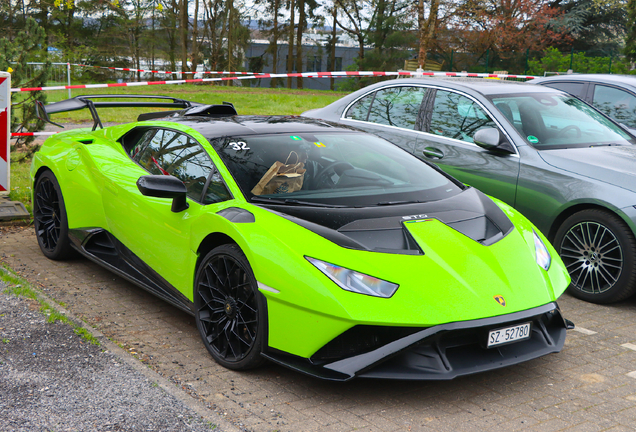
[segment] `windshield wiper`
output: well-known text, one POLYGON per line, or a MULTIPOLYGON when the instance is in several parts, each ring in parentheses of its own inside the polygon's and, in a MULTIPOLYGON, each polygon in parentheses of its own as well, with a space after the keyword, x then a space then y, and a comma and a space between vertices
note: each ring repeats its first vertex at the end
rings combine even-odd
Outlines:
POLYGON ((604 146, 623 146, 628 145, 630 144, 612 143, 597 143, 589 146, 590 148, 604 146))
POLYGON ((380 206, 396 205, 407 204, 416 203, 420 203, 423 201, 416 200, 412 200, 410 201, 387 201, 379 202, 375 205, 380 206))
POLYGON ((297 205, 318 207, 335 208, 345 208, 348 206, 311 202, 304 201, 293 199, 284 199, 268 198, 255 196, 251 198, 251 201, 266 203, 286 205, 297 205))

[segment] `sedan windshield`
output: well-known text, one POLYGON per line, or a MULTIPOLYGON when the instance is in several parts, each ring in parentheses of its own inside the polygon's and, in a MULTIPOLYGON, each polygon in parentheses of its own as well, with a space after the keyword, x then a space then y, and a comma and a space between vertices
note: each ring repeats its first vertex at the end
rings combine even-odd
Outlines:
POLYGON ((425 163, 381 138, 362 133, 337 131, 328 133, 274 134, 227 137, 212 139, 211 143, 221 157, 245 196, 251 201, 290 205, 318 205, 356 207, 422 202, 444 199, 461 192, 462 187, 425 163))
POLYGON ((491 97, 492 101, 496 107, 515 127, 528 142, 539 150, 546 149, 576 147, 586 147, 602 145, 633 145, 633 138, 623 130, 587 104, 571 96, 551 93, 539 94, 505 95, 491 97))

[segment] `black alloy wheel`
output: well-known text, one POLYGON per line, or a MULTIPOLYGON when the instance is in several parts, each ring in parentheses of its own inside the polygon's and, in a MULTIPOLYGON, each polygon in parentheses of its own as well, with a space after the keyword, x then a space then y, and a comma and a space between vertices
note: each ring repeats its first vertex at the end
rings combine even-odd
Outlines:
POLYGON ((198 329, 206 347, 216 361, 223 366, 235 370, 244 370, 256 367, 263 363, 265 359, 261 356, 266 338, 266 319, 265 302, 262 295, 258 290, 256 282, 250 266, 245 256, 238 246, 232 244, 217 247, 207 254, 198 270, 195 285, 195 315, 198 329))
POLYGON ((34 187, 34 201, 33 205, 34 223, 35 230, 40 248, 44 255, 53 260, 61 260, 74 256, 74 251, 71 246, 68 236, 68 220, 63 198, 59 184, 54 174, 50 171, 46 171, 39 176, 34 187))
POLYGON ((636 241, 633 234, 627 225, 615 215, 607 211, 594 209, 587 209, 570 216, 559 229, 555 237, 555 246, 568 271, 572 280, 569 289, 570 294, 581 299, 596 303, 609 303, 624 300, 636 292, 636 241))

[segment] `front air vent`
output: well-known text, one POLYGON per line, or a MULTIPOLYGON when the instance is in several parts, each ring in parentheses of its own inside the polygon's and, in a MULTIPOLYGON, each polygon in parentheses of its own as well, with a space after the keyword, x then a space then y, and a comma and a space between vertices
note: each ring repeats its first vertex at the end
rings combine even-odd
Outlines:
POLYGON ((118 256, 117 251, 107 232, 105 231, 101 231, 91 236, 88 240, 84 247, 86 251, 94 255, 103 259, 106 256, 118 256))
POLYGON ((389 343, 425 329, 420 327, 395 327, 358 325, 346 331, 335 338, 325 345, 310 358, 312 362, 318 363, 350 357, 372 351, 389 343))
POLYGON ((448 223, 447 225, 452 228, 470 238, 478 242, 487 246, 495 243, 504 237, 507 233, 503 233, 487 216, 480 216, 470 219, 452 222, 448 223))
POLYGON ((339 230, 340 233, 356 241, 371 251, 388 253, 414 255, 422 255, 423 253, 407 229, 401 227, 399 228, 364 230, 339 230))

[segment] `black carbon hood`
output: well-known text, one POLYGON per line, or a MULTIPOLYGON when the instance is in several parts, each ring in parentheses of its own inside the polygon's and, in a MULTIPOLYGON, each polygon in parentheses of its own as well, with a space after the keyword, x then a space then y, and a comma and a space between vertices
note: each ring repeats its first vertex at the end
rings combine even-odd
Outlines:
POLYGON ((423 253, 404 225, 404 221, 422 219, 436 219, 477 242, 487 245, 491 245, 506 236, 515 227, 502 210, 488 197, 474 188, 468 188, 461 193, 446 199, 432 202, 358 208, 327 208, 270 204, 259 205, 343 247, 354 249, 389 253, 412 254, 416 255, 423 253))

